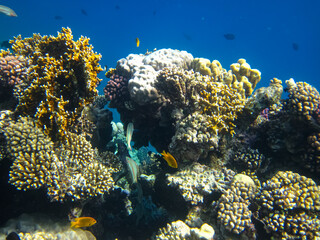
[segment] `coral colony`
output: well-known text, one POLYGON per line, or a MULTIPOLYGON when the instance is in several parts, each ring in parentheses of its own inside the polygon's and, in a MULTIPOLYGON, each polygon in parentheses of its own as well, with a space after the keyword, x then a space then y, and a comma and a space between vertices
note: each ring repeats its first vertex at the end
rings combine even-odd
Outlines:
POLYGON ((320 96, 317 89, 305 82, 290 79, 285 81, 287 97, 281 98, 284 90, 282 81, 276 78, 271 79, 268 87, 256 88, 261 78, 260 70, 252 68, 243 58, 232 64, 229 70, 223 68, 219 61, 194 57, 186 51, 162 49, 144 54, 131 54, 119 60, 115 68, 109 70, 105 75, 109 80, 104 89, 104 96, 98 96, 97 87, 101 80, 96 76, 102 69, 99 63, 101 56, 93 51, 88 38, 84 37, 74 40, 70 28, 63 28, 57 36, 42 36, 36 33, 30 38, 17 37, 11 40, 12 50, 0 52, 0 141, 1 173, 9 179, 2 183, 1 189, 15 188, 3 198, 14 199, 4 210, 5 221, 11 219, 0 231, 0 237, 13 236, 24 239, 258 239, 320 239, 320 188, 316 182, 320 169, 320 96), (31 214, 35 203, 38 209, 50 209, 55 202, 55 212, 46 212, 46 220, 31 214), (120 113, 121 122, 113 122, 112 113, 105 107, 114 108, 120 113), (24 198, 29 191, 33 193, 33 203, 26 205, 24 198), (16 206, 26 206, 26 215, 20 207, 14 215, 12 210, 16 206), (146 148, 150 143, 158 152, 151 152, 146 148))

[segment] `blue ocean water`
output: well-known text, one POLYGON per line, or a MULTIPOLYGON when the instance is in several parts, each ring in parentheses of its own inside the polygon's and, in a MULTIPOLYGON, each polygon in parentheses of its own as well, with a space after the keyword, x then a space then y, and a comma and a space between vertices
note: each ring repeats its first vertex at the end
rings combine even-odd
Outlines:
MULTIPOLYGON (((247 0, 243 1, 221 0, 171 0, 135 1, 127 0, 101 1, 29 1, 7 0, 0 3, 13 9, 18 14, 17 18, 0 15, 0 41, 6 40, 20 34, 25 38, 35 33, 55 35, 63 27, 70 27, 76 39, 81 35, 89 37, 96 51, 102 54, 101 66, 115 67, 117 61, 131 53, 144 53, 153 49, 170 48, 189 51, 195 57, 203 57, 211 60, 218 59, 224 68, 229 69, 229 65, 235 62, 240 58, 245 58, 251 67, 259 69, 262 73, 262 79, 258 87, 268 85, 271 78, 276 77, 282 80, 293 78, 297 81, 306 81, 319 89, 318 72, 320 61, 320 16, 317 11, 320 7, 320 2, 316 0, 302 1, 277 0, 265 1, 247 0), (227 40, 223 34, 234 34, 235 39, 227 40), (138 36, 141 42, 140 47, 136 47, 135 40, 138 36)), ((101 74, 103 81, 98 88, 101 92, 107 81, 105 77, 101 74)))

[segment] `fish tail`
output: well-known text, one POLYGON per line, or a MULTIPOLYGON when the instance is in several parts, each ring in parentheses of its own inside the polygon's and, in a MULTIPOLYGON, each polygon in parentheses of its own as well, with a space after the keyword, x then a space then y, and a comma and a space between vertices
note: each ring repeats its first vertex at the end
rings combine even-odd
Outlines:
POLYGON ((71 228, 76 228, 77 226, 77 222, 71 222, 71 228))

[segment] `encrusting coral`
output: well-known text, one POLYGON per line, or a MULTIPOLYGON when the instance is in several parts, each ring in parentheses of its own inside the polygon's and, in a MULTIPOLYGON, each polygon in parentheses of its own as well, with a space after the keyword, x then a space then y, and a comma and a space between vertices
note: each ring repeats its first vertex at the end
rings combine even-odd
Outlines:
POLYGON ((80 115, 82 108, 92 102, 97 94, 96 87, 101 80, 96 75, 102 70, 98 62, 102 56, 92 51, 93 47, 89 43, 89 39, 83 36, 78 40, 74 42, 71 30, 68 28, 63 28, 57 37, 51 36, 42 36, 38 34, 34 34, 32 38, 28 38, 22 39, 20 35, 11 41, 13 51, 16 57, 24 57, 30 64, 27 73, 27 77, 18 92, 18 97, 19 102, 16 110, 21 114, 35 116, 38 125, 44 128, 46 134, 50 136, 54 141, 65 137, 67 131, 80 115))

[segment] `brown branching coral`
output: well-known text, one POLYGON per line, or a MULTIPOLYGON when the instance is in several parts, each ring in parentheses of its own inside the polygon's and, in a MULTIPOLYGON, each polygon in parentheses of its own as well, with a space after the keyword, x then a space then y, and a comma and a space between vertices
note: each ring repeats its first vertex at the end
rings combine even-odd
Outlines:
POLYGON ((17 109, 18 112, 36 117, 38 123, 53 140, 64 138, 69 127, 74 124, 83 107, 92 102, 97 94, 96 87, 101 80, 96 75, 102 70, 98 62, 100 61, 101 55, 94 53, 93 48, 89 43, 89 38, 83 37, 74 42, 71 30, 64 27, 57 37, 51 36, 42 36, 38 34, 34 34, 32 38, 28 38, 22 39, 20 35, 12 41, 12 48, 16 56, 22 56, 30 62, 27 84, 21 92, 17 109))

